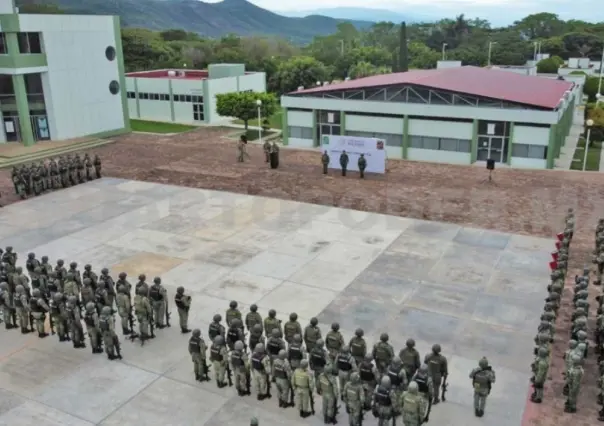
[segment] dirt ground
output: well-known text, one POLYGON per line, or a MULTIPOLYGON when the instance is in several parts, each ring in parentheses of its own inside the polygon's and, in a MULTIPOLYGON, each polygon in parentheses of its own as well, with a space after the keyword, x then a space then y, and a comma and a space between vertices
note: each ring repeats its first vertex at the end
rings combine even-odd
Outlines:
MULTIPOLYGON (((572 277, 581 272, 584 264, 590 261, 594 242, 594 231, 598 218, 604 215, 604 175, 595 172, 541 171, 499 168, 494 172, 493 183, 488 183, 486 170, 477 166, 459 166, 403 161, 388 161, 388 174, 368 176, 364 181, 352 172, 345 179, 332 170, 328 177, 322 174, 319 154, 315 151, 282 149, 279 170, 269 170, 259 145, 250 145, 248 149, 251 159, 242 164, 236 162, 235 142, 224 139, 225 130, 207 128, 174 136, 159 136, 133 134, 121 137, 116 143, 91 151, 99 154, 103 162, 103 174, 107 176, 251 194, 431 220, 451 222, 466 226, 552 238, 552 250, 556 233, 561 231, 564 214, 570 206, 577 211, 577 228, 571 248, 571 261, 563 305, 559 317, 550 373, 551 379, 546 387, 544 404, 528 404, 523 425, 579 426, 597 424, 596 384, 597 374, 596 357, 592 350, 585 367, 586 372, 578 406, 579 412, 573 415, 563 414, 564 398, 562 394, 563 354, 567 346, 572 306, 572 277)), ((0 170, 0 188, 3 204, 16 201, 8 170, 0 170)), ((590 330, 595 329, 595 306, 590 313, 590 330)), ((544 298, 549 278, 544 276, 543 281, 535 284, 543 288, 544 298)), ((598 294, 599 289, 591 286, 590 301, 598 294)))

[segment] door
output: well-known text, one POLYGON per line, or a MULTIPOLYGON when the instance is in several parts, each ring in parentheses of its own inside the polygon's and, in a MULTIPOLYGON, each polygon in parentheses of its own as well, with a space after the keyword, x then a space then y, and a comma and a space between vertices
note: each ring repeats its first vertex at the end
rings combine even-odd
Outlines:
POLYGON ((506 161, 506 152, 505 146, 504 139, 500 137, 485 136, 481 136, 478 138, 477 157, 477 161, 485 161, 488 159, 492 159, 496 162, 502 162, 506 161))
POLYGON ((7 142, 20 142, 19 127, 19 121, 18 117, 14 116, 6 116, 6 114, 3 118, 3 123, 7 142))
POLYGON ((495 162, 503 162, 503 156, 504 146, 503 138, 499 137, 490 137, 489 150, 489 158, 495 160, 495 162))
POLYGON ((478 138, 477 157, 477 161, 485 161, 489 158, 489 154, 490 138, 485 136, 479 136, 478 138))

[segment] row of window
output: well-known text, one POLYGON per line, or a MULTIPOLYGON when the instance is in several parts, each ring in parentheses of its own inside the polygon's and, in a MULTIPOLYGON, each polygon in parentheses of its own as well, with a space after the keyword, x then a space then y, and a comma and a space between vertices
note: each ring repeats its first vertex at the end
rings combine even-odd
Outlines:
MULTIPOLYGON (((163 93, 148 93, 138 92, 138 99, 143 100, 170 101, 170 95, 163 93)), ((174 94, 171 99, 176 102, 203 103, 203 96, 195 95, 190 95, 174 94)), ((137 99, 137 93, 130 90, 127 94, 127 99, 137 99)))
POLYGON ((401 135, 373 132, 361 132, 347 131, 346 134, 351 136, 369 138, 376 138, 382 140, 384 140, 387 146, 402 147, 403 140, 403 136, 401 135))
POLYGON ((547 151, 548 147, 544 146, 524 144, 520 144, 514 143, 512 146, 512 157, 525 158, 535 159, 539 159, 543 160, 547 158, 547 151))
POLYGON ((444 138, 421 136, 409 136, 409 147, 414 148, 445 151, 469 153, 471 152, 471 140, 444 138))
POLYGON ((312 128, 308 127, 292 126, 288 126, 288 133, 289 137, 299 139, 313 140, 313 132, 312 128))
MULTIPOLYGON (((17 34, 19 53, 22 54, 39 54, 43 53, 40 33, 34 32, 21 32, 17 34)), ((0 33, 0 54, 8 54, 8 47, 6 37, 6 33, 0 33)))

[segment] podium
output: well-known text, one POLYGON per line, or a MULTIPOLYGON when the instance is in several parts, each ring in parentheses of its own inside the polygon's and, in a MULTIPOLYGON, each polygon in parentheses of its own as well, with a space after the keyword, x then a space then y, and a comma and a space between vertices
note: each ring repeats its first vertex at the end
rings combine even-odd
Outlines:
POLYGON ((270 168, 273 169, 277 169, 279 166, 279 153, 277 152, 271 152, 269 155, 269 160, 270 168))

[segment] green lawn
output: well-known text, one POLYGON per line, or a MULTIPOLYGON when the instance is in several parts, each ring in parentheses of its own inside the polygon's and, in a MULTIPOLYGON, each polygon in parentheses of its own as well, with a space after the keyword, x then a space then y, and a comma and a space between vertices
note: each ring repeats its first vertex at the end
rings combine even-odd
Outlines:
MULTIPOLYGON (((601 148, 602 150, 602 142, 591 142, 589 148, 587 156, 586 167, 586 171, 599 171, 601 148)), ((585 141, 582 137, 578 143, 577 148, 575 151, 573 160, 579 160, 577 161, 573 161, 571 165, 571 170, 582 170, 583 166, 584 152, 585 141)))
MULTIPOLYGON (((274 129, 282 129, 282 115, 283 111, 279 108, 275 114, 269 118, 270 127, 274 129)), ((249 126, 259 126, 257 118, 253 120, 250 120, 248 123, 249 126)), ((243 124, 245 123, 241 120, 235 120, 234 123, 239 124, 243 124)))
POLYGON ((195 126, 180 124, 150 121, 131 119, 130 122, 132 131, 140 132, 155 133, 165 134, 176 133, 181 133, 198 128, 195 126))
MULTIPOLYGON (((259 132, 258 130, 248 129, 245 134, 247 137, 248 141, 254 141, 259 139, 259 132)), ((267 132, 262 132, 262 137, 265 138, 274 134, 276 132, 269 131, 267 132)))

